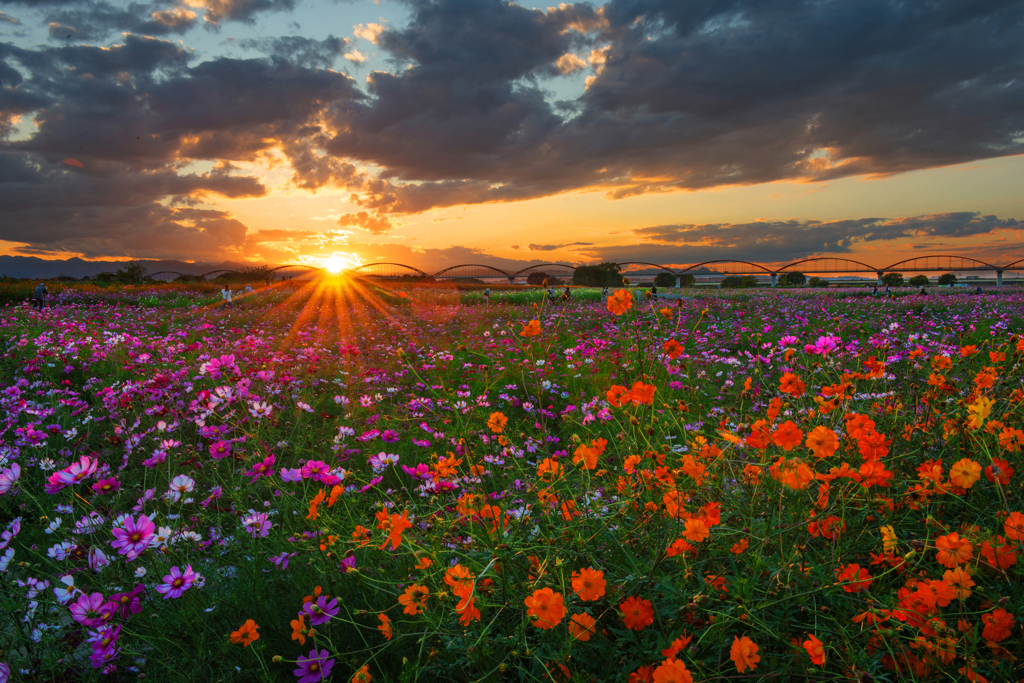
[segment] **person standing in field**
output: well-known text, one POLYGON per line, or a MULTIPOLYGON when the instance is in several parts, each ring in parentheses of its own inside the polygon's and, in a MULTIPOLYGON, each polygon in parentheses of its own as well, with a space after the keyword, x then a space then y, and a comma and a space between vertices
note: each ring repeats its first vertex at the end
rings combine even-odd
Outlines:
POLYGON ((485 303, 485 305, 489 305, 490 297, 490 288, 488 287, 484 289, 483 296, 485 303))
POLYGON ((221 291, 222 298, 223 304, 227 307, 233 308, 232 297, 232 293, 228 285, 224 285, 223 289, 221 291))
POLYGON ((566 287, 562 296, 563 301, 569 301, 571 297, 571 294, 569 286, 566 286, 566 287))
POLYGON ((33 307, 37 310, 42 311, 43 309, 45 298, 49 293, 45 283, 40 283, 34 290, 31 297, 33 307))

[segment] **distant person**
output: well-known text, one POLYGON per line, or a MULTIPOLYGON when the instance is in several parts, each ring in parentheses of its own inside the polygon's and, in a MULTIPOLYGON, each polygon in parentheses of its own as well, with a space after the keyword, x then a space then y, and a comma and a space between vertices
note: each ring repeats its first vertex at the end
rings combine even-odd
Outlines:
POLYGON ((233 308, 232 297, 232 293, 228 285, 225 285, 221 291, 222 298, 224 306, 228 307, 233 308))
POLYGON ((890 297, 891 295, 891 290, 889 286, 887 285, 884 293, 886 297, 890 297))
POLYGON ((45 283, 40 283, 34 290, 31 297, 33 307, 39 311, 43 311, 44 301, 49 293, 45 283))
POLYGON ((571 297, 571 294, 570 289, 567 285, 562 296, 563 301, 569 301, 571 297))
POLYGON ((484 289, 483 296, 485 303, 485 305, 489 305, 490 297, 490 288, 488 287, 484 289))
POLYGON ((923 286, 919 292, 919 296, 923 296, 927 295, 927 293, 924 287, 923 286))
POLYGON ((983 291, 979 284, 976 289, 976 294, 978 295, 982 295, 983 291))
POLYGON ((548 295, 550 303, 551 302, 555 302, 556 298, 555 288, 552 284, 549 289, 548 295))
POLYGON ((657 286, 652 284, 651 293, 652 298, 657 299, 658 297, 658 291, 657 286))
POLYGON ((609 289, 608 287, 604 287, 601 294, 602 297, 602 301, 606 301, 609 296, 609 289))
POLYGON ((879 293, 878 287, 876 286, 875 286, 872 291, 872 296, 877 297, 878 297, 879 293))
POLYGON ((244 291, 246 293, 251 293, 253 290, 254 289, 250 286, 252 285, 247 284, 244 291))

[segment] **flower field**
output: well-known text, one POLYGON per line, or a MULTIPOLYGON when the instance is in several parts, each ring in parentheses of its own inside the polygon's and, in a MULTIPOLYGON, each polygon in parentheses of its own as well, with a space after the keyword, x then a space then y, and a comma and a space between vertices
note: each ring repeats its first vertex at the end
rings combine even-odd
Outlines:
POLYGON ((662 302, 622 289, 603 302, 595 290, 553 305, 525 291, 493 295, 487 306, 477 294, 441 288, 388 288, 339 278, 258 290, 223 309, 212 292, 182 285, 98 290, 66 286, 41 314, 16 304, 0 308, 0 681, 510 681, 917 680, 1024 681, 1024 502, 1022 496, 1024 430, 1024 294, 875 297, 852 291, 705 293, 662 302))

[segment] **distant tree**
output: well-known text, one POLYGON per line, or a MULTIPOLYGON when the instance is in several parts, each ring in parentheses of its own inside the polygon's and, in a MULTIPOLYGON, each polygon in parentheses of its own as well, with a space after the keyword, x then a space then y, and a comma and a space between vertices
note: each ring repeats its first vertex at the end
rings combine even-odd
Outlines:
POLYGON ((548 274, 543 272, 537 271, 533 271, 527 278, 527 284, 539 286, 544 284, 549 278, 548 274))
POLYGON ((723 279, 720 284, 720 288, 755 288, 760 284, 754 275, 746 275, 744 276, 729 276, 723 279))
POLYGON ((694 285, 696 281, 696 277, 694 275, 687 273, 679 277, 680 282, 680 286, 686 287, 694 285))
POLYGON ((272 279, 273 275, 270 265, 260 265, 258 266, 248 266, 242 268, 237 272, 239 281, 268 281, 272 279))
POLYGON ((620 286, 624 283, 620 271, 620 267, 617 263, 607 262, 592 266, 581 266, 576 269, 572 278, 572 284, 581 286, 604 287, 620 286))
POLYGON ((759 282, 756 276, 750 275, 746 275, 742 277, 742 278, 740 287, 745 288, 755 288, 759 286, 759 282))
POLYGON ((904 285, 904 279, 901 273, 890 272, 883 275, 882 280, 883 284, 890 287, 899 287, 904 285))
POLYGON ((920 274, 922 275, 917 275, 910 278, 909 283, 912 287, 925 287, 929 285, 929 279, 926 275, 920 274))
POLYGON ((813 288, 823 288, 831 286, 828 280, 817 276, 809 278, 808 285, 813 288))
POLYGON ((780 284, 792 286, 802 286, 807 283, 807 278, 803 273, 796 271, 783 273, 779 280, 780 284))
POLYGON ((654 280, 654 285, 658 287, 668 288, 676 286, 677 280, 676 276, 667 272, 662 272, 657 275, 654 280))
POLYGON ((940 275, 938 279, 938 285, 948 285, 951 287, 956 284, 957 280, 957 276, 952 273, 945 273, 940 275))
POLYGON ((124 284, 141 284, 147 280, 147 270, 138 260, 127 263, 124 269, 118 269, 113 278, 118 282, 124 284))

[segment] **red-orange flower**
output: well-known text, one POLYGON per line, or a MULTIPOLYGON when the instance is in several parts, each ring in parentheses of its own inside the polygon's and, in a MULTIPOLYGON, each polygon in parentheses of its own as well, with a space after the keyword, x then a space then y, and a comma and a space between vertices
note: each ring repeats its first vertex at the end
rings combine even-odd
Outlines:
POLYGON ((693 542, 700 542, 709 537, 710 531, 705 521, 699 518, 692 518, 685 521, 685 529, 682 536, 693 542))
POLYGON ((412 527, 412 523, 408 518, 408 511, 403 511, 401 515, 393 514, 389 514, 385 508, 375 514, 378 521, 377 528, 384 529, 389 533, 388 537, 380 547, 380 549, 384 549, 390 541, 392 545, 392 550, 397 550, 401 543, 403 531, 412 527))
POLYGON ((856 593, 867 590, 872 582, 873 578, 868 571, 862 568, 857 564, 849 564, 837 574, 837 583, 842 583, 844 592, 856 593))
POLYGON ((782 448, 787 452, 800 445, 803 437, 803 432, 798 428, 794 422, 788 420, 777 429, 771 433, 771 437, 774 443, 782 448))
POLYGON ((230 634, 230 639, 232 643, 236 644, 240 643, 244 646, 248 646, 260 637, 258 630, 258 626, 253 619, 248 619, 238 630, 234 631, 230 634))
POLYGON ((663 352, 667 354, 672 359, 678 358, 684 352, 684 348, 677 340, 672 339, 663 343, 663 352))
POLYGON ((372 676, 369 672, 368 665, 364 665, 358 670, 357 670, 350 680, 350 683, 370 683, 372 680, 372 676))
POLYGON ((596 600, 600 598, 605 594, 606 586, 606 582, 602 571, 591 568, 573 572, 571 581, 574 593, 579 596, 581 600, 588 601, 596 600))
POLYGON ((630 392, 628 388, 620 385, 613 385, 606 393, 606 397, 610 405, 614 407, 618 407, 624 405, 630 401, 630 392))
POLYGON ((319 504, 326 498, 326 493, 322 488, 310 502, 306 519, 315 520, 319 517, 318 508, 319 504))
POLYGON ((780 381, 780 392, 791 395, 794 398, 799 398, 805 393, 806 385, 798 376, 790 372, 785 372, 780 381))
POLYGON ((653 623, 654 612, 650 601, 632 595, 619 605, 623 615, 623 620, 626 627, 638 631, 642 630, 647 626, 653 623))
POLYGON ((966 539, 961 537, 955 532, 936 538, 935 545, 937 552, 937 561, 948 568, 953 568, 962 563, 966 563, 973 558, 973 545, 966 539))
POLYGON ((801 643, 811 659, 812 663, 818 666, 824 665, 825 659, 825 654, 822 642, 812 634, 808 634, 808 639, 801 643))
POLYGON ((547 458, 538 463, 537 474, 538 478, 547 481, 553 481, 561 476, 564 469, 557 459, 547 458))
POLYGON ((997 608, 993 612, 983 615, 982 619, 985 625, 982 635, 986 640, 994 642, 999 642, 1007 638, 1011 634, 1014 624, 1014 615, 1001 608, 997 608))
POLYGON ((756 644, 746 636, 740 638, 734 635, 734 641, 731 648, 730 657, 736 666, 739 673, 743 673, 748 669, 753 671, 760 660, 760 656, 756 654, 760 648, 756 644))
POLYGON ((588 641, 595 632, 594 626, 596 621, 593 617, 585 613, 573 614, 569 623, 569 635, 575 639, 584 642, 588 641))
POLYGON ((608 310, 615 315, 621 315, 632 307, 633 298, 631 293, 625 289, 619 289, 607 299, 606 305, 608 310))
POLYGON ((653 683, 693 683, 693 678, 683 662, 670 657, 654 670, 653 677, 653 683))
POLYGON ((538 319, 534 319, 525 325, 520 333, 520 336, 529 337, 533 337, 539 335, 541 332, 541 327, 538 319))
MULTIPOLYGON (((1015 472, 1014 468, 1004 459, 993 458, 992 464, 984 469, 984 474, 988 481, 993 483, 997 482, 1003 486, 1008 485, 1015 472)), ((1021 436, 1021 441, 1024 442, 1024 432, 1021 436)))
POLYGON ((424 607, 429 593, 429 589, 423 585, 414 584, 407 587, 403 595, 399 596, 398 601, 404 607, 403 612, 409 615, 414 615, 418 614, 420 609, 424 607))
POLYGON ((376 627, 380 630, 387 640, 392 640, 393 632, 389 617, 383 613, 379 613, 378 618, 382 623, 376 627))
POLYGON ((1017 552, 1015 547, 1007 543, 1005 536, 996 536, 993 544, 987 541, 982 543, 981 550, 981 554, 987 564, 1000 569, 1006 569, 1014 565, 1017 561, 1017 552))
POLYGON ((501 411, 492 412, 488 420, 487 425, 494 433, 501 433, 509 420, 501 411))
POLYGON ((562 594, 553 592, 550 588, 537 589, 531 596, 525 598, 524 602, 528 609, 527 615, 535 618, 532 622, 535 627, 542 629, 550 629, 557 625, 565 616, 565 609, 562 594))
POLYGON ((293 630, 291 637, 292 640, 298 640, 302 646, 305 644, 305 638, 308 631, 305 625, 304 619, 304 615, 299 615, 296 619, 291 621, 290 624, 292 626, 293 630))

